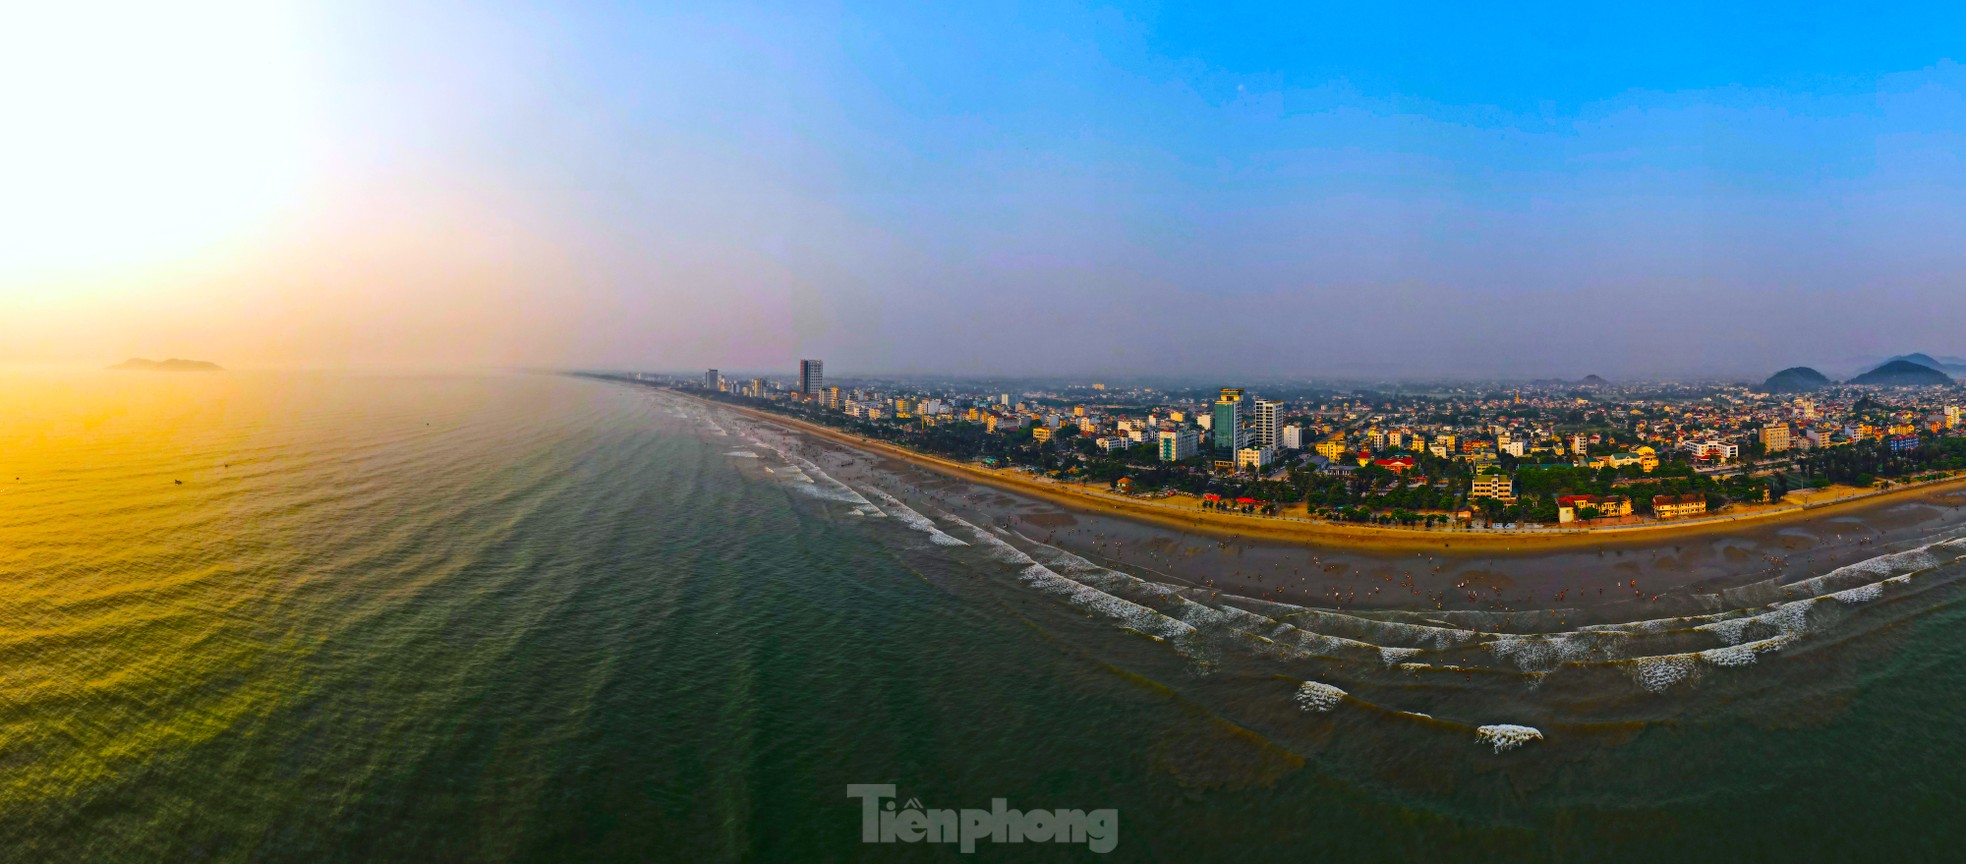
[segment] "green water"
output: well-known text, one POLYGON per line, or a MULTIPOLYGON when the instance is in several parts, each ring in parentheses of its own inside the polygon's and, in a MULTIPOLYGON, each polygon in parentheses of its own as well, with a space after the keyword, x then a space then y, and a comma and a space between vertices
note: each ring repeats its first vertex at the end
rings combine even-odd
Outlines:
MULTIPOLYGON (((1191 655, 1028 585, 945 518, 956 547, 786 481, 783 463, 728 455, 745 442, 708 432, 688 407, 627 387, 564 377, 253 376, 146 379, 95 374, 19 373, 0 390, 17 408, 0 433, 0 750, 0 859, 11 861, 363 861, 913 860, 962 858, 950 846, 862 844, 850 783, 891 783, 931 807, 1116 808, 1121 824, 1113 860, 1923 860, 1955 858, 1966 702, 1960 607, 1939 587, 1915 610, 1816 650, 1714 673, 1659 696, 1617 694, 1619 722, 1497 754, 1467 735, 1341 707, 1328 716, 1297 711, 1283 661, 1191 655)), ((1391 678, 1366 680, 1377 700, 1536 707, 1541 692, 1511 683, 1488 695, 1441 697, 1391 678)), ((982 845, 973 859, 1096 859, 1081 845, 982 845)))

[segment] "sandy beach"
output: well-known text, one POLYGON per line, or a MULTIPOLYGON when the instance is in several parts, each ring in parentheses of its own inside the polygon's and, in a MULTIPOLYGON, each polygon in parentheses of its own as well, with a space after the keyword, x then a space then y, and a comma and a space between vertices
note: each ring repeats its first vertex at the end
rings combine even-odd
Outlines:
POLYGON ((1482 529, 1429 529, 1345 524, 1299 518, 1253 516, 1201 510, 1081 486, 1045 481, 1018 472, 993 470, 940 458, 768 412, 720 403, 710 403, 827 440, 908 462, 953 476, 1045 499, 1072 508, 1127 516, 1218 537, 1290 541, 1361 550, 1408 551, 1458 549, 1486 554, 1530 553, 1547 550, 1643 546, 1681 542, 1689 538, 1731 535, 1749 529, 1774 528, 1836 515, 1854 515, 1908 502, 1941 500, 1966 489, 1966 477, 1828 497, 1796 492, 1796 501, 1697 518, 1598 528, 1502 531, 1482 529))

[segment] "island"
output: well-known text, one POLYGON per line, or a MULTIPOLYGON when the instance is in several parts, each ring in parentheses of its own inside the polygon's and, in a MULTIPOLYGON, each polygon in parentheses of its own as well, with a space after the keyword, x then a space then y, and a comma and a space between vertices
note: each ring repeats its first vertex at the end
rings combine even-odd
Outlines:
POLYGON ((158 361, 141 358, 131 358, 119 364, 109 367, 110 370, 123 371, 199 372, 207 372, 224 371, 216 364, 208 361, 174 358, 158 361))

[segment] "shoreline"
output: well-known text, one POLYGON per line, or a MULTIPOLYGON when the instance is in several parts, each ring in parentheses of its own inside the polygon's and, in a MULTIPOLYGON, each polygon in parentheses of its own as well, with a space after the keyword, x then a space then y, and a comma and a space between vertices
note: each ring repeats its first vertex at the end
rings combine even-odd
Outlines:
POLYGON ((898 459, 949 476, 1032 496, 1073 509, 1140 520, 1220 537, 1302 543, 1360 551, 1398 551, 1463 548, 1484 554, 1513 553, 1525 554, 1595 547, 1645 545, 1801 521, 1819 516, 1871 509, 1936 492, 1966 489, 1966 477, 1956 477, 1790 506, 1778 506, 1759 511, 1699 519, 1597 528, 1497 531, 1361 526, 1290 518, 1221 513, 1180 508, 964 464, 765 411, 691 396, 687 397, 858 450, 898 459))

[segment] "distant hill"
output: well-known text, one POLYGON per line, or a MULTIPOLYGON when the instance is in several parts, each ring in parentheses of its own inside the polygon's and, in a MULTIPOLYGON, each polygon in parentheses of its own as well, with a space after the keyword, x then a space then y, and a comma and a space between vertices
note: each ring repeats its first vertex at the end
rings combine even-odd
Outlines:
POLYGON ((1898 359, 1887 363, 1848 381, 1852 384, 1886 386, 1941 386, 1953 383, 1949 375, 1937 369, 1904 359, 1898 359))
POLYGON ((1913 353, 1890 358, 1885 364, 1897 361, 1905 361, 1943 372, 1954 374, 1966 373, 1966 364, 1958 363, 1958 358, 1938 359, 1923 353, 1913 353))
POLYGON ((1827 386, 1832 382, 1825 376, 1814 368, 1797 366, 1782 370, 1769 378, 1763 385, 1763 390, 1769 393, 1788 393, 1811 392, 1827 386))
POLYGON ((1588 387, 1598 387, 1607 386, 1609 382, 1597 375, 1591 374, 1582 379, 1578 382, 1579 386, 1588 387))
POLYGON ((221 367, 214 363, 206 361, 173 358, 162 361, 157 361, 140 358, 131 358, 119 364, 107 368, 114 370, 129 371, 158 371, 173 372, 196 371, 222 371, 221 367))

